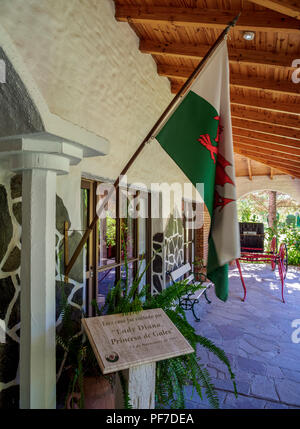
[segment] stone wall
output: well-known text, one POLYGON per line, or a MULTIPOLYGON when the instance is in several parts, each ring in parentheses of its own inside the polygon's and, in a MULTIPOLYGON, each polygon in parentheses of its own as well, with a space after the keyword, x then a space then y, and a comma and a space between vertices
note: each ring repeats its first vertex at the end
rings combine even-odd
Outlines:
MULTIPOLYGON (((171 215, 168 221, 164 236, 165 250, 165 270, 166 272, 170 271, 171 272, 175 270, 184 264, 184 232, 183 221, 181 218, 171 215)), ((170 283, 171 279, 167 274, 166 279, 166 286, 170 283)))
MULTIPOLYGON (((5 342, 0 343, 0 408, 19 408, 19 355, 20 333, 20 292, 22 287, 20 280, 21 246, 22 200, 22 176, 9 173, 1 170, 0 175, 0 319, 4 322, 5 332, 5 342)), ((60 330, 61 316, 61 307, 60 302, 62 282, 62 272, 64 223, 67 219, 72 229, 72 219, 62 199, 57 194, 56 201, 56 307, 57 329, 60 330)), ((74 318, 80 318, 83 303, 83 287, 84 277, 83 258, 81 254, 70 273, 70 281, 65 287, 65 292, 68 297, 68 302, 73 306, 74 318)), ((69 231, 70 255, 81 238, 81 234, 77 231, 69 231)))
POLYGON ((152 265, 152 284, 151 293, 154 294, 160 293, 166 287, 170 280, 169 276, 165 273, 168 271, 172 271, 184 264, 184 232, 183 223, 181 218, 177 218, 171 215, 169 219, 165 220, 161 218, 152 220, 152 228, 153 234, 152 249, 155 255, 152 265))

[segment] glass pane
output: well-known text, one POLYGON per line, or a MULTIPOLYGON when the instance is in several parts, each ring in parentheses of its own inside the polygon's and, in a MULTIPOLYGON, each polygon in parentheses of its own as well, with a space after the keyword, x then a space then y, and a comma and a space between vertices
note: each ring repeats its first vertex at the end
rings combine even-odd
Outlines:
POLYGON ((116 210, 115 203, 110 203, 109 211, 106 212, 106 217, 98 220, 98 231, 99 243, 98 247, 99 256, 98 258, 100 267, 110 264, 115 263, 116 259, 117 246, 116 243, 116 210))
POLYGON ((98 279, 97 298, 97 302, 100 309, 104 304, 105 300, 110 289, 115 285, 116 275, 116 268, 111 268, 113 269, 102 271, 103 272, 98 272, 98 279))

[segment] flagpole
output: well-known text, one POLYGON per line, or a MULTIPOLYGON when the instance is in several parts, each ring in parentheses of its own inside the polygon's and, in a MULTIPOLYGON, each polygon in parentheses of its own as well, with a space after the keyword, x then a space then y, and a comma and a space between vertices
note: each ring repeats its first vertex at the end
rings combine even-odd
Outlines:
MULTIPOLYGON (((134 162, 140 154, 150 139, 153 138, 158 129, 179 101, 184 95, 193 82, 195 80, 206 64, 208 60, 213 54, 218 47, 220 45, 231 28, 235 26, 241 14, 241 11, 228 25, 219 36, 216 41, 199 63, 195 69, 176 95, 169 104, 146 136, 136 151, 129 160, 116 180, 112 189, 106 197, 109 198, 120 183, 120 177, 125 175, 134 162)), ((65 267, 65 276, 67 277, 94 227, 102 211, 104 206, 102 205, 91 222, 74 252, 69 262, 65 267)))

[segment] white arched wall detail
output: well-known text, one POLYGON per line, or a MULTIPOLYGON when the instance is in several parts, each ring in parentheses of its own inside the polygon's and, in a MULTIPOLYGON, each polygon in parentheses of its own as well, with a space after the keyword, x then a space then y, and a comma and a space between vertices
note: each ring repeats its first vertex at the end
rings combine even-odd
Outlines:
POLYGON ((252 181, 247 177, 236 177, 236 183, 237 197, 238 199, 245 196, 247 194, 258 191, 270 190, 279 192, 290 195, 294 199, 300 203, 300 179, 292 179, 290 176, 284 175, 273 176, 273 180, 268 176, 255 176, 252 181))

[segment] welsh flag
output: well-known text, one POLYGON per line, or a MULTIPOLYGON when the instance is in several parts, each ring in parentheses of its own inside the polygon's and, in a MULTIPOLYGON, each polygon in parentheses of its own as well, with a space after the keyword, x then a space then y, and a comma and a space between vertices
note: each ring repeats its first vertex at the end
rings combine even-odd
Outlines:
POLYGON ((227 47, 225 39, 211 56, 183 99, 156 136, 157 141, 182 170, 196 188, 197 183, 204 183, 204 194, 203 198, 211 218, 211 225, 209 237, 209 247, 207 267, 207 276, 214 284, 217 297, 226 302, 228 295, 228 262, 240 257, 240 250, 239 231, 237 217, 235 179, 230 109, 229 78, 229 67, 227 47))

